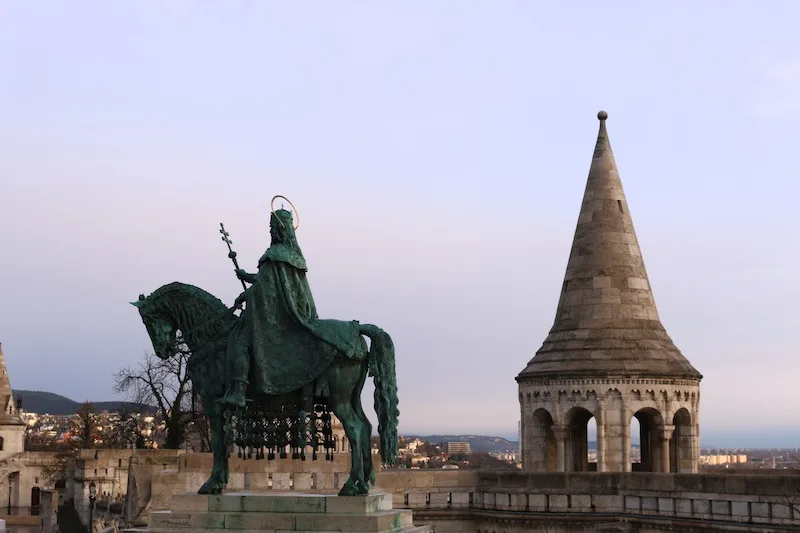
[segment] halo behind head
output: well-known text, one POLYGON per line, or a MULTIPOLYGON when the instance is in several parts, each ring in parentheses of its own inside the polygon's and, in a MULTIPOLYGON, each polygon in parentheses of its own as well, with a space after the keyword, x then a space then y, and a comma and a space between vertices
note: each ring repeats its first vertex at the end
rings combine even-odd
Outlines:
POLYGON ((277 215, 274 207, 274 203, 276 199, 280 198, 284 200, 289 203, 292 209, 294 217, 294 226, 295 232, 299 227, 299 214, 296 208, 290 200, 284 196, 280 195, 277 195, 272 198, 270 208, 271 206, 271 213, 275 216, 277 220, 283 224, 283 221, 277 215))

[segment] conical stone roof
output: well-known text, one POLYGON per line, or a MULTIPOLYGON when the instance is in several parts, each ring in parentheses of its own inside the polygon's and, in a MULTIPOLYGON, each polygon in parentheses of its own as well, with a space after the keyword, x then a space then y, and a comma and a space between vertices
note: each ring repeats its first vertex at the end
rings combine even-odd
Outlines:
POLYGON ((2 344, 0 344, 0 425, 26 425, 17 412, 9 379, 2 349, 2 344))
POLYGON ((545 379, 594 377, 652 377, 702 379, 701 375, 679 351, 661 324, 606 129, 607 113, 600 111, 600 127, 554 324, 542 346, 518 377, 518 381, 545 379))

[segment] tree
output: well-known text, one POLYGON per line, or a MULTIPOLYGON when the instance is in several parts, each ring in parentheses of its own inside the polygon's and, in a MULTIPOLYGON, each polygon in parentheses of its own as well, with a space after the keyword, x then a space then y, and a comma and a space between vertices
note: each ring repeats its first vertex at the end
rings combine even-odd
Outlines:
POLYGON ((102 439, 98 433, 97 428, 98 418, 95 407, 89 401, 85 401, 77 412, 71 423, 71 433, 75 438, 76 444, 79 449, 90 448, 94 446, 96 441, 102 439))
POLYGON ((45 451, 54 452, 52 459, 48 461, 43 465, 42 470, 43 477, 47 480, 49 484, 54 485, 60 481, 66 481, 69 465, 76 457, 78 450, 66 443, 53 443, 51 448, 45 451))
POLYGON ((439 469, 445 464, 445 460, 440 456, 434 456, 429 458, 426 462, 426 468, 434 468, 439 469))
POLYGON ((116 413, 118 418, 107 435, 107 443, 109 447, 118 449, 135 448, 141 449, 147 447, 147 440, 145 436, 146 429, 143 424, 142 415, 136 410, 128 405, 125 405, 116 413))
POLYGON ((127 367, 120 370, 114 375, 115 382, 114 389, 116 393, 126 393, 130 401, 137 403, 155 407, 157 419, 164 424, 165 432, 163 447, 169 449, 179 449, 186 440, 187 432, 199 425, 197 420, 198 414, 197 402, 193 402, 194 396, 187 369, 190 353, 179 340, 175 350, 175 355, 167 359, 161 359, 150 353, 146 353, 144 361, 134 368, 127 367))
POLYGON ((43 468, 43 476, 52 484, 61 481, 66 480, 69 464, 77 458, 81 449, 94 447, 104 442, 104 433, 98 429, 99 419, 94 406, 86 400, 67 423, 67 438, 63 440, 38 434, 31 434, 27 440, 26 451, 46 451, 54 453, 52 458, 43 468))
POLYGON ((787 458, 788 466, 781 474, 789 474, 795 479, 789 478, 782 483, 781 496, 782 503, 788 507, 791 518, 800 515, 800 456, 791 452, 787 458))
POLYGON ((461 467, 466 467, 471 469, 488 470, 518 470, 517 466, 492 456, 484 452, 473 452, 466 457, 465 464, 461 467))
POLYGON ((193 388, 189 414, 189 420, 187 426, 187 441, 192 450, 196 451, 205 452, 211 451, 211 442, 210 438, 211 432, 210 425, 201 401, 196 392, 193 388))
POLYGON ((431 443, 425 440, 422 445, 417 448, 417 451, 423 455, 430 457, 433 457, 441 455, 441 451, 440 447, 431 443))

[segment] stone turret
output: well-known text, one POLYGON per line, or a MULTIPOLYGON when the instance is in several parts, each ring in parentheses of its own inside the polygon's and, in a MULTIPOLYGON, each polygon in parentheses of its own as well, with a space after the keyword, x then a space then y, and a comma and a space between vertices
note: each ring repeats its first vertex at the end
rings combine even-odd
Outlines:
POLYGON ((639 420, 642 457, 637 469, 660 471, 696 471, 699 452, 699 383, 702 376, 679 351, 661 324, 606 128, 607 112, 599 112, 600 127, 553 327, 541 348, 517 377, 522 418, 523 466, 528 471, 576 471, 596 468, 587 461, 588 441, 587 424, 594 416, 597 427, 597 469, 603 471, 631 471, 631 417, 639 420))
POLYGON ((24 451, 24 432, 26 424, 19 415, 13 396, 4 356, 2 349, 2 344, 0 344, 0 410, 0 455, 0 459, 2 459, 24 451))

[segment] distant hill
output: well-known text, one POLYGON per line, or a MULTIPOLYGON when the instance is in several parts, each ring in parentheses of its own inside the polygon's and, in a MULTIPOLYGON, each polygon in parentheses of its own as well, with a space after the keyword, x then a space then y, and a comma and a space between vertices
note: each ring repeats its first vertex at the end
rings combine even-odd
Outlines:
MULTIPOLYGON (((500 452, 513 453, 518 452, 518 441, 511 441, 501 437, 497 437, 473 435, 403 435, 403 437, 410 438, 418 438, 437 445, 447 442, 469 442, 472 452, 500 452)), ((596 441, 590 440, 587 447, 592 450, 596 450, 596 441)), ((632 448, 639 448, 638 441, 632 444, 632 448)))
POLYGON ((472 452, 504 452, 513 453, 519 450, 517 441, 510 441, 504 438, 498 437, 474 435, 402 435, 405 437, 419 438, 436 445, 446 442, 469 442, 472 452))
MULTIPOLYGON (((57 394, 42 391, 14 390, 13 393, 15 399, 22 399, 24 411, 42 414, 46 413, 56 415, 70 415, 76 413, 84 403, 78 402, 57 394)), ((111 401, 109 402, 91 402, 97 411, 116 411, 124 409, 146 412, 153 411, 152 407, 147 406, 130 402, 118 401, 111 401)))

